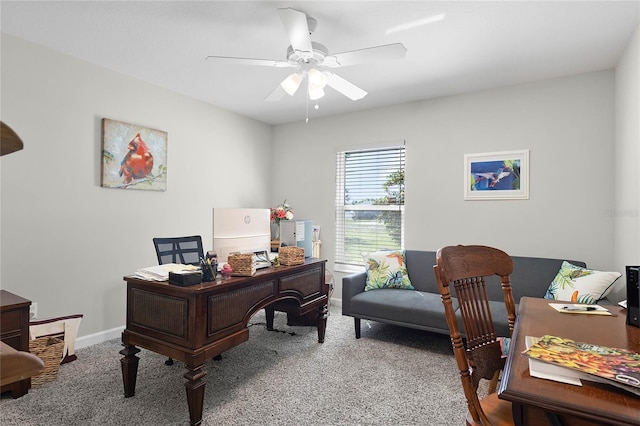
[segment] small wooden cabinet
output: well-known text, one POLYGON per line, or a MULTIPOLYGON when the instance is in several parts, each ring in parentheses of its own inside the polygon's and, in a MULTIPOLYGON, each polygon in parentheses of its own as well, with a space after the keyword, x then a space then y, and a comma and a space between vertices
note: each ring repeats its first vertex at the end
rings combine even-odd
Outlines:
MULTIPOLYGON (((4 290, 0 290, 0 340, 17 350, 22 351, 29 352, 29 314, 31 301, 4 290)), ((11 391, 13 398, 17 398, 27 393, 31 383, 30 378, 7 385, 1 387, 1 392, 11 391)))

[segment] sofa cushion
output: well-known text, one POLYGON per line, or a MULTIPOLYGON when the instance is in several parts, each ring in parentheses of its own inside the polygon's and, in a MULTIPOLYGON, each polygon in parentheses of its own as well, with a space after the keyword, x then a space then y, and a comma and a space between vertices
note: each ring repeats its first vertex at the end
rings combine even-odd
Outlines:
MULTIPOLYGON (((425 329, 435 329, 448 330, 444 309, 440 294, 427 293, 418 291, 400 291, 393 289, 381 289, 379 290, 359 293, 351 299, 351 316, 367 318, 372 320, 400 324, 411 324, 420 326, 425 329)), ((458 308, 457 299, 452 298, 454 310, 458 308)))
POLYGON ((606 297, 611 290, 615 281, 622 275, 618 272, 607 272, 592 270, 571 264, 565 261, 548 288, 545 298, 582 303, 594 303, 606 297))
POLYGON ((407 272, 413 286, 416 290, 432 293, 439 294, 439 290, 437 282, 435 278, 433 267, 436 263, 436 252, 432 251, 410 250, 405 250, 405 259, 407 267, 407 272))
POLYGON ((365 291, 388 288, 414 290, 409 278, 405 261, 404 251, 381 251, 368 254, 364 256, 366 265, 367 275, 365 291))
MULTIPOLYGON (((544 297, 549 285, 560 269, 564 259, 541 258, 516 256, 511 256, 513 262, 514 268, 510 277, 514 299, 517 304, 522 296, 536 297, 540 298, 544 297)), ((503 302, 504 298, 503 292, 498 277, 492 277, 487 280, 487 289, 490 300, 499 301, 503 302)), ((578 261, 567 260, 577 266, 587 267, 585 263, 578 261)))

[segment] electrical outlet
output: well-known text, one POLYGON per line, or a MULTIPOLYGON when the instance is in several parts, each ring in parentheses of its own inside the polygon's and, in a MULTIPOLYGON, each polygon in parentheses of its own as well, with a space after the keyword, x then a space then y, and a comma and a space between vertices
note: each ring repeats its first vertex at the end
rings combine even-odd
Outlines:
POLYGON ((30 319, 38 318, 37 317, 37 303, 32 303, 30 306, 30 319))

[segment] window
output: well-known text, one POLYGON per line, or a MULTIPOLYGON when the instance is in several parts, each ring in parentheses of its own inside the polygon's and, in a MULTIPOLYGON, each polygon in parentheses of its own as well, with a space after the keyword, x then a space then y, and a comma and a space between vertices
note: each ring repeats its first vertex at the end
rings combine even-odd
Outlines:
POLYGON ((362 266, 364 254, 380 250, 401 249, 404 245, 404 227, 405 147, 403 141, 397 146, 356 150, 345 150, 337 153, 336 182, 336 264, 362 266))

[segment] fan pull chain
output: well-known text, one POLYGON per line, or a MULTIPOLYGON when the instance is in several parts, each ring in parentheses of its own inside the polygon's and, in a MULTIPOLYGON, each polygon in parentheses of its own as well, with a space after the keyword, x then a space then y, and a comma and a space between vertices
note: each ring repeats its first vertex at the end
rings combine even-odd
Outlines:
POLYGON ((306 118, 305 123, 308 123, 309 121, 309 97, 307 92, 306 97, 306 118))

